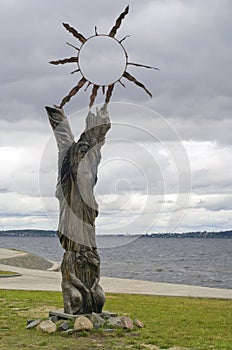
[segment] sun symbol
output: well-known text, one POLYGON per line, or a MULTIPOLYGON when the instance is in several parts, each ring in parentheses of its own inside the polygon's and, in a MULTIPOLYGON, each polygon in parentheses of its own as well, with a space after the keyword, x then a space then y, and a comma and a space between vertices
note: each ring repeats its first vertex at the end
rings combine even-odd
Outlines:
POLYGON ((115 84, 118 83, 125 87, 125 85, 122 81, 123 78, 135 84, 141 88, 152 98, 152 93, 146 88, 144 84, 140 82, 127 71, 128 66, 135 66, 158 70, 158 68, 142 64, 134 63, 128 61, 128 55, 122 43, 128 36, 126 36, 120 40, 116 40, 115 36, 121 25, 122 21, 129 12, 129 6, 127 6, 117 19, 109 34, 98 34, 96 26, 95 29, 95 34, 87 39, 75 29, 66 23, 63 23, 64 28, 71 33, 80 43, 80 47, 77 47, 69 43, 66 44, 78 51, 77 56, 57 60, 57 61, 48 62, 55 65, 70 63, 76 63, 78 68, 71 72, 71 74, 77 73, 81 75, 81 77, 77 84, 62 100, 59 106, 61 108, 86 85, 85 92, 89 86, 92 86, 92 90, 89 105, 90 109, 93 105, 96 97, 100 88, 105 96, 105 103, 109 102, 112 95, 115 84), (103 78, 104 72, 107 71, 107 78, 103 78))

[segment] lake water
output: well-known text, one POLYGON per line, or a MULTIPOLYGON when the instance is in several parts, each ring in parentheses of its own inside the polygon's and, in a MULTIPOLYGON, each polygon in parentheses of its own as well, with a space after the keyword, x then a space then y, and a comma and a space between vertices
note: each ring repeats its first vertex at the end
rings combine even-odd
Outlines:
MULTIPOLYGON (((99 252, 101 259, 101 275, 112 277, 146 280, 157 282, 166 282, 182 284, 196 285, 210 287, 232 289, 232 261, 231 257, 232 247, 232 239, 176 238, 151 238, 141 237, 136 239, 129 237, 104 237, 97 237, 98 242, 99 252)), ((0 248, 13 248, 25 250, 54 261, 62 261, 63 250, 57 237, 0 237, 0 248)))

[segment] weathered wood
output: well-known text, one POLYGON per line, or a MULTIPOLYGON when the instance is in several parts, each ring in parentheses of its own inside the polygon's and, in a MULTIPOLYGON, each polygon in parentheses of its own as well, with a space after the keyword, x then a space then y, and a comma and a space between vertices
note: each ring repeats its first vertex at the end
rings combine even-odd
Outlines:
POLYGON ((56 194, 60 204, 60 209, 58 235, 62 246, 66 251, 64 254, 61 266, 62 278, 62 287, 64 303, 64 312, 68 314, 79 314, 95 312, 100 314, 105 301, 105 296, 103 291, 99 284, 100 276, 100 258, 97 251, 95 235, 95 220, 98 213, 98 207, 93 192, 94 187, 97 181, 97 170, 101 157, 100 150, 105 140, 105 136, 110 127, 110 122, 106 106, 97 111, 96 115, 89 111, 86 121, 86 127, 79 140, 75 143, 68 120, 61 109, 57 108, 46 107, 50 122, 56 139, 59 152, 58 171, 58 178, 56 194))
POLYGON ((129 7, 128 5, 125 9, 120 15, 117 19, 115 24, 113 28, 111 30, 109 34, 110 37, 115 37, 116 34, 118 29, 120 28, 122 21, 128 13, 129 11, 129 7))

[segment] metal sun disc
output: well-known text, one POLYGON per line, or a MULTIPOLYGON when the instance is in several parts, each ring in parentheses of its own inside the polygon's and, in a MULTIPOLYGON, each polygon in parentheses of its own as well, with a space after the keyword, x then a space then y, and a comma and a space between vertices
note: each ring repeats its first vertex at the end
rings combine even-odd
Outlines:
POLYGON ((124 48, 120 42, 116 39, 103 34, 99 35, 100 34, 89 37, 81 46, 78 57, 78 67, 81 73, 85 79, 94 85, 101 86, 108 86, 114 84, 120 80, 126 70, 128 62, 127 59, 127 54, 124 48))

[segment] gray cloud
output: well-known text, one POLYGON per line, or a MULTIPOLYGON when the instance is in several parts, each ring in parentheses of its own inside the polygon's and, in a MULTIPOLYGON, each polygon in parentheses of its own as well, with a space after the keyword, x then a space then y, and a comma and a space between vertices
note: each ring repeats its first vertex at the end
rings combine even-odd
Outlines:
MULTIPOLYGON (((75 39, 62 26, 63 21, 70 23, 87 37, 93 34, 95 24, 100 33, 108 33, 120 12, 130 3, 130 13, 124 21, 116 37, 131 35, 124 43, 130 61, 158 66, 161 71, 155 71, 129 66, 128 71, 145 84, 153 94, 152 99, 132 83, 124 80, 126 89, 117 84, 112 101, 142 105, 165 116, 164 120, 153 116, 142 108, 110 105, 113 127, 103 151, 103 165, 112 155, 127 158, 127 165, 121 165, 112 159, 105 168, 100 169, 97 193, 104 212, 97 223, 103 228, 109 213, 105 210, 110 204, 118 210, 126 203, 128 192, 136 195, 128 207, 114 217, 115 224, 121 219, 124 226, 130 215, 139 213, 138 202, 144 199, 147 178, 152 196, 157 195, 150 203, 138 226, 142 231, 152 212, 158 212, 163 203, 165 214, 174 208, 176 199, 171 197, 178 189, 174 165, 179 164, 177 174, 184 173, 186 161, 182 165, 174 146, 182 139, 190 160, 194 202, 180 227, 207 227, 207 212, 214 213, 213 222, 214 227, 230 228, 231 202, 231 156, 232 102, 231 98, 232 82, 230 78, 232 54, 231 1, 227 0, 186 1, 176 0, 160 1, 140 0, 111 2, 104 0, 95 2, 88 0, 51 0, 46 3, 27 0, 1 0, 1 47, 0 68, 1 80, 0 111, 0 158, 4 168, 0 175, 1 187, 1 211, 7 218, 3 227, 17 227, 17 212, 16 207, 23 204, 18 223, 20 227, 45 227, 49 225, 45 218, 38 219, 43 211, 39 198, 38 174, 40 170, 47 209, 53 217, 57 209, 53 199, 56 177, 56 149, 54 144, 46 158, 43 153, 48 138, 52 137, 44 106, 59 103, 62 98, 77 82, 78 76, 68 74, 73 70, 73 65, 59 67, 48 65, 49 60, 74 56, 75 51, 66 45, 66 41, 77 44, 75 39), (131 166, 132 161, 146 173, 146 182, 141 172, 131 166), (167 198, 160 198, 165 183, 167 198), (220 219, 218 212, 223 210, 227 213, 220 219), (114 203, 115 187, 119 194, 114 203), (117 123, 130 124, 119 128, 117 123), (172 165, 171 154, 176 154, 172 165), (164 151, 169 151, 169 158, 164 151)), ((88 105, 89 93, 82 91, 65 108, 65 112, 70 117, 88 105)), ((77 119, 73 118, 72 125, 77 138, 83 128, 85 111, 81 111, 77 119)), ((161 215, 157 230, 165 226, 165 217, 161 215)), ((184 193, 188 191, 184 183, 186 179, 180 178, 184 193)), ((100 94, 96 103, 101 103, 104 99, 100 94)))

